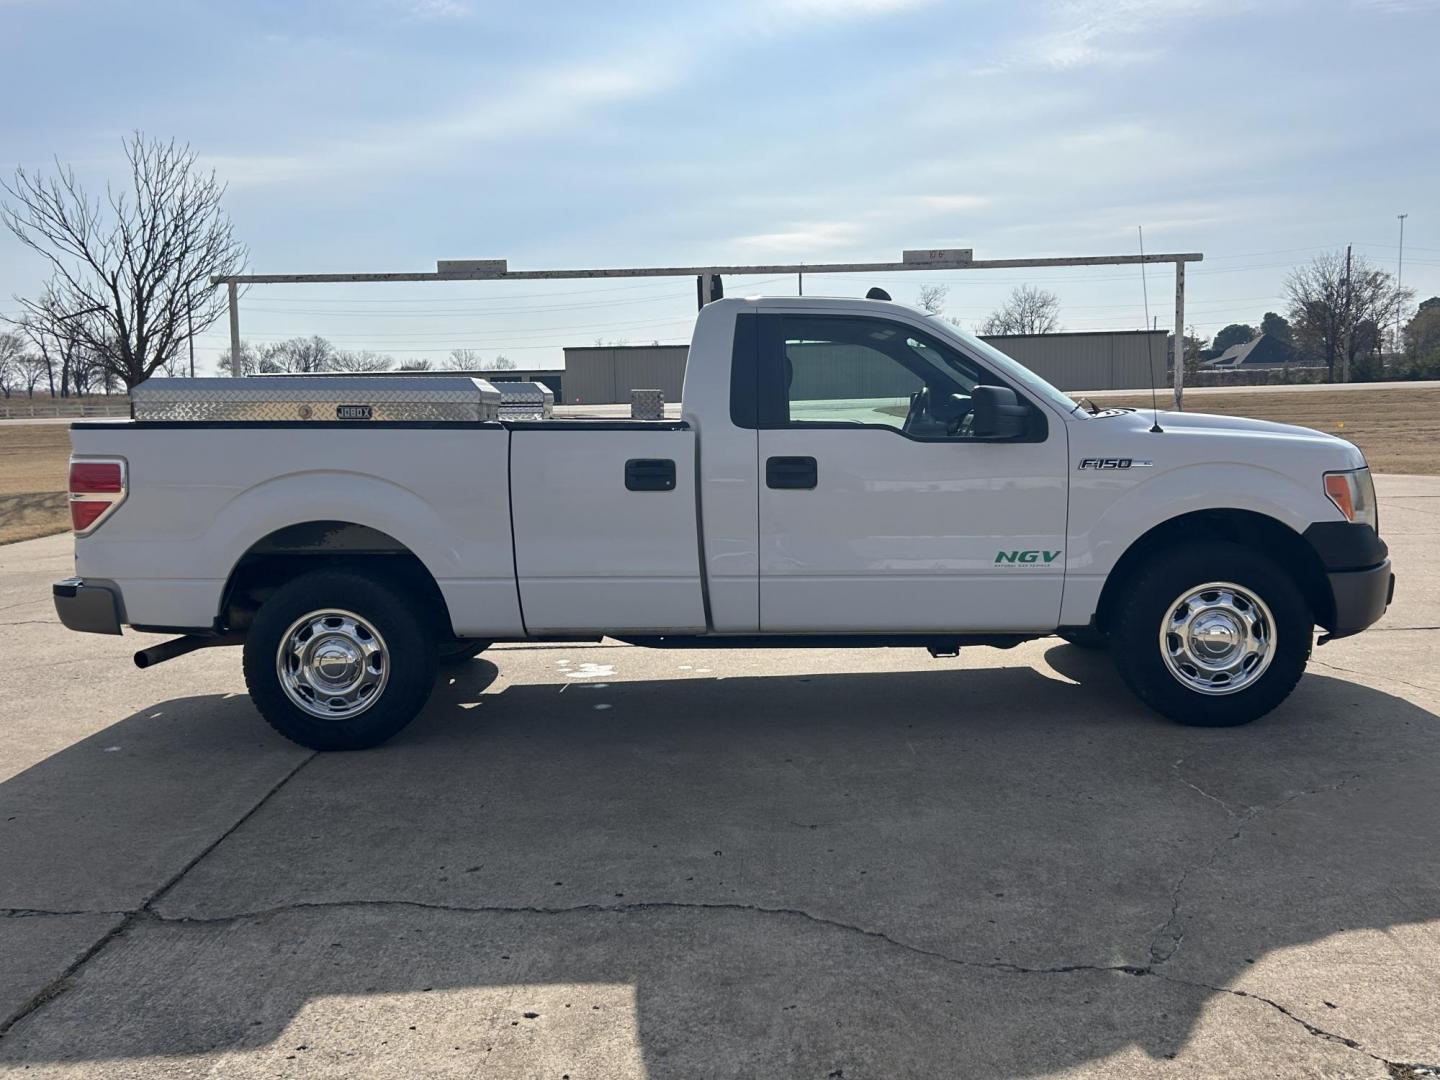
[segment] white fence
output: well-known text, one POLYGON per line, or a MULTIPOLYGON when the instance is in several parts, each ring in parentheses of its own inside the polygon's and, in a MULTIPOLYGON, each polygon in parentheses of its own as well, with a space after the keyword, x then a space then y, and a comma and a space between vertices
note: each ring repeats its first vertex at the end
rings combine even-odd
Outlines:
POLYGON ((110 417, 128 417, 130 413, 130 402, 127 396, 113 401, 92 401, 78 402, 61 399, 34 399, 13 397, 9 399, 0 399, 0 419, 110 417))

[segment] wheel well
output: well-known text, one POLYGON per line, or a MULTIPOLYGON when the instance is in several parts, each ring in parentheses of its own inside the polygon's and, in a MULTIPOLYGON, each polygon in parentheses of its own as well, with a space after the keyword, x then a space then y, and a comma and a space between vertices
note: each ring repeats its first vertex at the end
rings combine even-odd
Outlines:
POLYGON ((251 546, 236 564, 222 594, 217 630, 244 632, 262 603, 282 585, 302 574, 319 569, 350 569, 367 576, 381 577, 401 585, 409 596, 419 599, 440 632, 448 637, 452 630, 447 604, 432 574, 415 554, 390 535, 363 525, 339 521, 315 521, 288 526, 267 535, 251 546))
POLYGON ((1209 540, 1229 541, 1253 548, 1270 556, 1290 575, 1302 592, 1318 624, 1329 629, 1334 623, 1334 600, 1324 568, 1317 554, 1303 536, 1276 519, 1255 512, 1235 509, 1218 509, 1192 512, 1168 520, 1154 527, 1140 537, 1126 550, 1109 574, 1101 594, 1095 618, 1097 624, 1103 631, 1128 578, 1151 556, 1160 551, 1186 543, 1209 540))

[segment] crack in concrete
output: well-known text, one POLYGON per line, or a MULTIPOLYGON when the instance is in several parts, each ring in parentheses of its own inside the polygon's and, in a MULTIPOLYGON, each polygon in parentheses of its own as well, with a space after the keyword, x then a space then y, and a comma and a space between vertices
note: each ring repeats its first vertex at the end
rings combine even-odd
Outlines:
POLYGON ((908 953, 960 967, 1014 975, 1106 974, 1156 978, 1176 985, 1257 1001, 1271 1008, 1316 1037, 1347 1047, 1383 1065, 1395 1080, 1440 1077, 1440 1066, 1391 1061, 1364 1048, 1358 1041, 1318 1027, 1271 999, 1257 994, 1173 976, 1157 969, 1174 955, 1184 937, 1183 929, 1163 957, 1158 957, 1158 941, 1179 918, 1180 896, 1191 873, 1212 865, 1222 850, 1241 837, 1247 824, 1265 811, 1275 811, 1302 797, 1342 788, 1361 774, 1352 774, 1334 784, 1296 792, 1270 807, 1248 807, 1239 815, 1224 801, 1179 775, 1180 758, 1171 766, 1179 780, 1238 819, 1236 830, 1216 844, 1204 864, 1184 870, 1171 893, 1171 913, 1150 944, 1151 963, 1144 965, 1075 964, 1035 967, 1002 960, 984 961, 955 956, 904 941, 883 932, 815 914, 798 908, 778 908, 747 904, 658 901, 611 905, 593 904, 558 907, 536 906, 464 906, 411 900, 377 899, 299 902, 213 917, 163 916, 154 908, 189 872, 248 821, 317 755, 306 755, 241 816, 134 909, 126 911, 67 911, 17 908, 0 909, 0 917, 17 918, 119 915, 123 918, 14 1014, 0 1021, 0 1041, 14 1026, 65 990, 71 977, 109 945, 139 923, 168 926, 214 926, 302 911, 373 907, 396 907, 463 914, 626 914, 662 910, 726 911, 793 918, 875 940, 908 953))
POLYGON ((128 916, 134 912, 126 910, 61 910, 18 908, 0 908, 0 918, 64 918, 80 916, 128 916))
MULTIPOLYGON (((87 948, 55 978, 11 1015, 0 1018, 0 1041, 18 1023, 64 991, 73 976, 112 942, 124 934, 150 911, 151 905, 164 896, 200 862, 243 825, 270 799, 295 777, 317 755, 313 751, 306 755, 230 826, 156 889, 149 894, 136 909, 123 912, 50 912, 37 910, 35 914, 16 917, 39 917, 84 914, 120 914, 124 916, 119 923, 87 948)), ((23 911, 27 909, 7 909, 13 911, 23 911)))
MULTIPOLYGON (((1262 1003, 1305 1030, 1309 1035, 1353 1050, 1384 1066, 1394 1080, 1417 1080, 1440 1076, 1440 1067, 1418 1063, 1392 1061, 1365 1048, 1358 1040, 1318 1026, 1273 999, 1252 992, 1174 976, 1157 970, 1155 965, 1112 965, 1078 964, 1038 967, 1006 961, 985 961, 955 956, 904 941, 884 932, 818 915, 800 908, 778 908, 752 904, 664 901, 558 906, 524 905, 461 905, 402 899, 373 898, 330 901, 304 901, 217 916, 198 917, 161 915, 148 904, 128 914, 127 926, 140 922, 169 927, 217 927, 296 912, 329 911, 377 907, 460 914, 565 916, 575 914, 630 914, 657 911, 719 911, 793 918, 842 932, 856 934, 921 957, 964 968, 1024 976, 1039 975, 1097 974, 1155 978, 1174 985, 1262 1003)), ((1277 807, 1313 792, 1300 792, 1284 800, 1277 807)), ((55 995, 50 992, 35 1002, 35 1008, 55 995)))
POLYGON ((1428 686, 1392 676, 1377 673, 1373 671, 1365 672, 1348 668, 1317 659, 1312 656, 1309 663, 1347 674, 1357 675, 1369 679, 1379 679, 1386 680, 1423 691, 1429 694, 1435 694, 1440 693, 1440 687, 1428 686))
POLYGON ((1185 937, 1183 924, 1177 934, 1174 929, 1180 921, 1181 897, 1187 882, 1192 873, 1210 869, 1224 850, 1241 838, 1247 826, 1262 813, 1278 811, 1300 798, 1332 791, 1338 791, 1351 781, 1359 778, 1360 774, 1352 774, 1335 783, 1292 793, 1278 802, 1268 806, 1247 806, 1238 814, 1222 799, 1205 791, 1180 775, 1179 767, 1183 762, 1183 757, 1172 764, 1172 771, 1178 780, 1220 806, 1237 822, 1235 830, 1215 843, 1206 859, 1202 863, 1183 869, 1170 893, 1171 907, 1167 917, 1156 930, 1149 945, 1150 966, 1157 967, 1169 961, 1178 951, 1185 937), (1168 949, 1162 949, 1162 943, 1167 937, 1171 940, 1168 949))
MULTIPOLYGON (((1232 818, 1241 816, 1223 799, 1205 790, 1182 775, 1179 768, 1185 760, 1181 758, 1175 760, 1171 767, 1172 773, 1176 779, 1205 798, 1219 805, 1232 818)), ((1248 811, 1252 808, 1246 807, 1244 810, 1248 811)))

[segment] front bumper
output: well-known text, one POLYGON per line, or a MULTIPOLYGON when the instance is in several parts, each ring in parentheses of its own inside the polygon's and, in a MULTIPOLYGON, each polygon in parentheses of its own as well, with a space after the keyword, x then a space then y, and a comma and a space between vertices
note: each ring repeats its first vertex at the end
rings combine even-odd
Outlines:
POLYGON ((1303 534, 1319 558, 1324 568, 1333 599, 1333 618, 1322 641, 1355 634, 1370 626, 1382 616, 1393 598, 1394 576, 1385 543, 1370 525, 1346 522, 1313 523, 1303 534))
POLYGON ((78 578, 69 578, 52 585, 53 604, 61 621, 68 629, 83 632, 120 635, 122 622, 119 591, 112 583, 88 582, 78 578))
POLYGON ((1335 624, 1326 636, 1326 640, 1358 633, 1376 622, 1385 612, 1393 598, 1395 578, 1388 558, 1377 566, 1361 570, 1340 571, 1327 574, 1334 600, 1335 624))

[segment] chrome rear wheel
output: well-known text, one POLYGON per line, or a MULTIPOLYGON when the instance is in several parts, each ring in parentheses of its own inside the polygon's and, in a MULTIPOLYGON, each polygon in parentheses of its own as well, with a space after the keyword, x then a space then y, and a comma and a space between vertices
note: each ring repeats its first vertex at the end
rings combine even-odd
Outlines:
POLYGON ((380 698, 390 677, 390 657, 385 641, 376 628, 360 616, 338 608, 307 612, 293 622, 281 638, 276 654, 276 672, 281 687, 289 701, 308 715, 323 720, 348 720, 366 711, 380 698))

